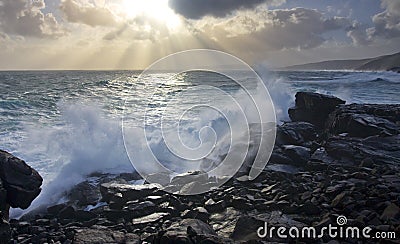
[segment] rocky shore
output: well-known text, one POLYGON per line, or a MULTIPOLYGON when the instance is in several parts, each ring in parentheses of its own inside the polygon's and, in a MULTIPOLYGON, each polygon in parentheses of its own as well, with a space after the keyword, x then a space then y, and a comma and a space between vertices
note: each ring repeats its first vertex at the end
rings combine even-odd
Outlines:
MULTIPOLYGON (((157 184, 133 185, 129 183, 142 178, 136 173, 113 175, 95 173, 66 193, 67 202, 51 206, 44 210, 29 214, 18 220, 8 220, 8 206, 26 208, 40 192, 41 177, 22 161, 3 151, 0 152, 0 203, 2 218, 0 237, 2 243, 193 243, 224 243, 313 242, 317 243, 332 241, 331 237, 292 239, 275 236, 259 238, 256 231, 267 222, 269 226, 300 227, 314 226, 318 230, 330 224, 337 226, 338 216, 346 216, 346 226, 362 227, 372 227, 371 236, 378 231, 394 232, 398 239, 385 239, 386 242, 398 243, 400 231, 400 105, 346 104, 338 98, 315 93, 299 92, 296 96, 296 106, 288 110, 291 121, 278 126, 276 143, 269 163, 260 176, 252 181, 246 181, 244 176, 238 175, 222 186, 204 194, 191 196, 174 195, 166 192, 157 184)), ((172 184, 188 189, 195 179, 211 181, 205 173, 193 172, 172 178, 172 184)), ((375 243, 374 239, 338 238, 337 242, 357 243, 361 241, 375 243)), ((156 179, 169 181, 167 177, 153 175, 156 179)))

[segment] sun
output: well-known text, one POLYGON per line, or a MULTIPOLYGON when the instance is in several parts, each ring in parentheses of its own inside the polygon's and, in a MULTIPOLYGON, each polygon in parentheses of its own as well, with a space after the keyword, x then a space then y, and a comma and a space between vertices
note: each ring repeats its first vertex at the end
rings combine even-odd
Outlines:
POLYGON ((178 28, 181 24, 181 19, 168 5, 168 0, 123 0, 122 4, 123 10, 128 18, 133 18, 139 15, 145 15, 152 18, 156 19, 166 24, 169 29, 174 29, 178 28))

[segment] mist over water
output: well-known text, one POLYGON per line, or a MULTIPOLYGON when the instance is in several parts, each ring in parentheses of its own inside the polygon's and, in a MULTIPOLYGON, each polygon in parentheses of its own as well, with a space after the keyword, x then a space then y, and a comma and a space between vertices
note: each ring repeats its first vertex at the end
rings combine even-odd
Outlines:
MULTIPOLYGON (((58 201, 62 191, 85 179, 85 175, 98 171, 115 173, 122 172, 130 172, 134 170, 125 151, 121 127, 121 120, 124 112, 131 116, 126 120, 129 125, 129 134, 139 136, 143 126, 139 118, 134 115, 141 109, 151 107, 148 120, 149 140, 151 149, 167 165, 185 170, 198 168, 200 163, 188 164, 170 155, 157 129, 160 116, 168 106, 168 100, 191 87, 205 84, 217 87, 246 104, 245 95, 235 83, 218 75, 194 73, 179 76, 170 82, 164 82, 168 74, 163 73, 155 74, 138 82, 135 78, 141 73, 129 71, 51 71, 49 72, 0 72, 0 87, 2 91, 0 98, 0 148, 8 151, 23 159, 44 177, 43 193, 33 202, 33 208, 45 202, 58 201), (155 92, 153 97, 143 97, 145 82, 150 82, 155 92), (127 98, 129 102, 125 105, 127 98)), ((278 120, 288 120, 286 109, 294 103, 294 94, 300 90, 314 91, 337 96, 351 103, 400 103, 400 75, 389 72, 269 72, 259 68, 257 72, 263 80, 273 100, 278 120)), ((224 154, 229 146, 228 132, 226 123, 217 112, 199 109, 193 111, 182 118, 183 141, 193 146, 199 145, 201 137, 205 138, 216 136, 218 148, 207 157, 212 161, 224 154), (199 130, 205 125, 212 126, 218 135, 203 133, 199 138, 199 130)), ((226 113, 236 113, 229 104, 225 104, 216 97, 205 96, 206 91, 200 90, 187 100, 196 104, 202 99, 214 99, 223 106, 226 113)), ((166 117, 167 123, 173 124, 180 111, 179 104, 175 104, 166 117)), ((139 151, 144 147, 144 141, 138 140, 136 146, 139 151)), ((249 105, 246 113, 251 117, 255 110, 249 105)), ((246 72, 240 75, 247 82, 253 82, 246 79, 246 72)))

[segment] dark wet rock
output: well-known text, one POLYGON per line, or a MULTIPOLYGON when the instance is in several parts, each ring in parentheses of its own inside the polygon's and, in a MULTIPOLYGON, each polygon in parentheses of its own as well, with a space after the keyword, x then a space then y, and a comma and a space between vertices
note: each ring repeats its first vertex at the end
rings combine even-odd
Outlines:
POLYGON ((149 196, 147 197, 143 200, 148 201, 155 203, 156 204, 160 203, 164 200, 163 196, 149 196))
POLYGON ((214 213, 218 212, 223 211, 226 206, 225 202, 222 200, 216 202, 212 199, 210 199, 205 202, 204 206, 209 212, 214 213))
POLYGON ((181 221, 170 226, 162 236, 156 237, 155 242, 159 241, 161 243, 225 243, 228 241, 224 238, 218 237, 216 233, 212 227, 198 219, 185 219, 181 221))
POLYGON ((299 172, 299 168, 293 165, 279 164, 270 163, 266 166, 265 170, 268 170, 277 172, 281 172, 285 173, 294 174, 299 172))
POLYGON ((216 213, 211 215, 210 218, 210 224, 214 229, 220 236, 229 237, 232 233, 235 227, 236 223, 238 219, 241 215, 240 211, 237 210, 232 207, 228 207, 222 212, 216 213))
POLYGON ((272 190, 277 188, 278 186, 278 185, 276 182, 275 184, 269 185, 262 189, 261 192, 262 193, 270 193, 272 190))
POLYGON ((146 183, 157 183, 163 186, 166 186, 171 183, 169 182, 171 181, 170 176, 169 174, 161 173, 152 173, 154 174, 150 174, 145 177, 146 183))
POLYGON ((7 190, 7 201, 10 206, 16 208, 20 208, 24 209, 28 208, 33 200, 38 196, 41 191, 41 185, 43 180, 37 171, 33 169, 29 166, 22 160, 4 151, 0 150, 0 177, 3 183, 4 188, 7 190))
POLYGON ((394 203, 392 203, 388 206, 387 206, 380 217, 382 220, 386 220, 393 219, 399 216, 400 216, 400 208, 394 203))
POLYGON ((327 123, 327 127, 330 133, 336 134, 346 133, 350 136, 355 137, 366 137, 376 135, 384 135, 388 136, 398 134, 400 133, 400 126, 397 121, 400 121, 400 105, 373 104, 353 104, 347 105, 340 106, 330 115, 327 123))
POLYGON ((311 156, 310 158, 310 162, 308 162, 307 167, 309 169, 319 169, 321 166, 322 165, 318 163, 327 164, 331 164, 337 162, 337 160, 333 157, 330 156, 327 151, 326 148, 323 147, 317 148, 311 156))
POLYGON ((142 217, 146 215, 148 215, 157 211, 158 210, 158 206, 156 206, 153 202, 149 201, 139 202, 141 203, 132 202, 131 204, 129 201, 123 209, 127 211, 132 218, 142 217))
POLYGON ((192 219, 198 219, 203 221, 204 222, 208 222, 209 217, 210 215, 208 211, 204 208, 202 207, 198 207, 191 210, 187 210, 182 213, 181 217, 187 219, 187 218, 192 219))
POLYGON ((307 215, 317 215, 321 214, 321 210, 317 205, 310 202, 307 202, 302 205, 300 205, 297 209, 307 215))
POLYGON ((133 219, 132 222, 133 225, 144 225, 149 224, 160 221, 162 219, 169 218, 167 217, 171 214, 163 212, 158 212, 160 213, 153 213, 149 215, 138 218, 133 219))
POLYGON ((108 183, 104 183, 100 185, 100 190, 103 200, 108 202, 114 200, 118 201, 122 198, 124 202, 141 199, 145 197, 150 195, 154 195, 155 192, 161 188, 161 186, 157 184, 134 185, 132 184, 123 184, 112 182, 108 183))
POLYGON ((89 229, 85 228, 87 229, 79 229, 75 230, 74 241, 74 243, 80 244, 99 243, 125 243, 129 242, 136 243, 140 243, 140 239, 137 235, 131 234, 125 234, 124 232, 118 231, 113 231, 106 228, 96 229, 89 229))
POLYGON ((323 128, 327 119, 329 114, 334 111, 337 106, 346 102, 333 96, 309 92, 299 92, 296 94, 295 107, 289 109, 289 116, 292 121, 301 121, 308 122, 315 125, 320 128, 323 128))
POLYGON ((8 220, 9 204, 8 206, 7 199, 7 192, 3 185, 2 181, 0 179, 0 218, 7 220, 8 220))
POLYGON ((0 243, 7 243, 11 238, 11 230, 10 226, 8 222, 2 218, 0 218, 0 243))
POLYGON ((106 208, 99 213, 102 217, 105 217, 108 221, 115 222, 113 223, 125 220, 125 218, 128 218, 129 220, 130 215, 128 211, 126 210, 118 210, 106 208))
POLYGON ((117 179, 121 179, 125 180, 129 182, 130 181, 142 180, 142 176, 137 172, 132 172, 130 173, 122 173, 117 176, 117 179))
POLYGON ((361 162, 359 166, 361 167, 365 167, 370 168, 374 167, 375 163, 372 158, 366 157, 368 158, 364 158, 361 162))
POLYGON ((59 218, 64 219, 74 219, 75 217, 75 208, 72 206, 67 206, 65 207, 59 211, 58 216, 59 218))
POLYGON ((50 220, 45 218, 40 218, 42 219, 36 219, 35 222, 37 225, 46 226, 50 224, 50 220))
POLYGON ((58 215, 60 211, 66 207, 67 207, 67 204, 63 203, 62 204, 58 204, 50 206, 47 209, 47 213, 51 215, 56 216, 58 215))
POLYGON ((88 181, 85 181, 80 183, 75 186, 68 192, 67 196, 69 200, 75 203, 79 206, 95 205, 100 199, 101 195, 98 187, 94 185, 89 183, 88 181))
POLYGON ((203 184, 207 183, 209 179, 207 173, 199 171, 193 171, 195 172, 191 172, 177 175, 176 176, 172 178, 171 183, 173 185, 183 186, 189 183, 196 182, 203 184))
POLYGON ((299 165, 301 166, 305 164, 310 158, 311 154, 310 153, 310 149, 305 147, 292 145, 285 145, 284 144, 283 149, 284 154, 288 156, 292 161, 295 165, 299 165))
POLYGON ((244 215, 246 216, 240 216, 236 223, 233 232, 230 237, 234 240, 237 241, 243 241, 258 240, 260 239, 257 234, 257 231, 259 228, 264 226, 264 221, 260 219, 253 217, 244 215))
POLYGON ((393 136, 384 137, 374 136, 363 139, 357 138, 348 138, 344 139, 340 137, 333 137, 329 138, 325 145, 326 153, 332 158, 337 160, 341 163, 347 164, 358 165, 366 158, 372 158, 375 163, 392 165, 393 164, 400 164, 400 135, 393 136))
POLYGON ((84 222, 84 221, 88 221, 94 219, 98 217, 98 215, 92 212, 88 211, 81 210, 77 210, 75 213, 75 218, 76 220, 84 222))
POLYGON ((244 211, 242 210, 248 210, 252 208, 253 208, 253 206, 248 199, 247 199, 243 197, 237 196, 233 196, 230 200, 228 204, 238 210, 244 211))
POLYGON ((315 140, 319 137, 313 124, 306 122, 288 122, 284 124, 277 127, 276 145, 288 145, 288 144, 301 146, 310 147, 315 140))
POLYGON ((179 189, 179 194, 186 195, 190 195, 197 194, 201 192, 205 192, 210 189, 209 185, 207 184, 203 184, 197 181, 193 181, 195 182, 191 182, 184 185, 179 189))
POLYGON ((343 200, 346 195, 346 194, 347 193, 343 192, 339 194, 332 200, 331 205, 332 207, 336 207, 342 204, 343 204, 343 200))
POLYGON ((278 164, 289 165, 293 165, 295 164, 291 158, 282 151, 284 150, 278 149, 273 151, 269 160, 269 163, 272 164, 278 164))

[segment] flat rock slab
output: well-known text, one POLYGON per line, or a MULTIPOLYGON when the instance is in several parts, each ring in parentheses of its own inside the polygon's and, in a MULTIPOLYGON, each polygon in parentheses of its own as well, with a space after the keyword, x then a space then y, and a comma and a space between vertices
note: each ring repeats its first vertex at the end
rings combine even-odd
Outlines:
POLYGON ((137 218, 132 220, 132 224, 134 225, 138 225, 142 224, 146 225, 147 224, 156 222, 170 215, 169 213, 159 212, 161 213, 154 213, 143 217, 137 218))
POLYGON ((105 201, 109 201, 115 197, 115 196, 122 197, 125 201, 129 201, 141 199, 150 195, 152 195, 158 190, 162 188, 160 184, 148 184, 142 185, 124 184, 112 182, 110 183, 103 183, 100 187, 100 191, 102 196, 105 201))
POLYGON ((118 231, 113 231, 105 228, 97 229, 90 229, 86 228, 84 229, 77 229, 74 238, 74 243, 79 244, 102 243, 140 243, 140 239, 136 234, 126 233, 118 231))

